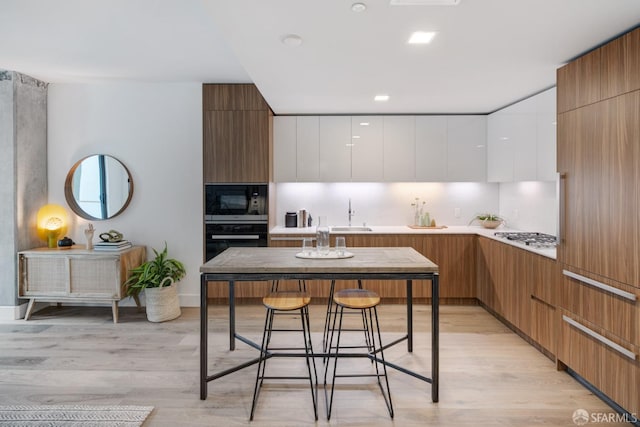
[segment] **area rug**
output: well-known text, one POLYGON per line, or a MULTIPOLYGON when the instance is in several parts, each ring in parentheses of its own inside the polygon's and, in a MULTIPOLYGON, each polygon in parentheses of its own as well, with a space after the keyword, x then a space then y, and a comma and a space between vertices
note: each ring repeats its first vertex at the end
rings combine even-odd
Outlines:
POLYGON ((60 426, 71 427, 140 427, 154 408, 150 406, 106 406, 84 405, 13 405, 11 406, 0 406, 0 427, 24 427, 49 426, 56 427, 60 426))

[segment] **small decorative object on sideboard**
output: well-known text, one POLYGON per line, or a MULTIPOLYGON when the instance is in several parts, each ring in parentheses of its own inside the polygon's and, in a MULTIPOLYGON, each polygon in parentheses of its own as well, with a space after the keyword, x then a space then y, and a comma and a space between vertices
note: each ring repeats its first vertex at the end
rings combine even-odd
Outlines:
POLYGON ((60 250, 61 249, 70 249, 75 243, 72 239, 66 236, 56 242, 60 250))
POLYGON ((161 253, 154 249, 155 258, 131 270, 129 279, 125 283, 127 295, 136 296, 144 290, 146 299, 146 311, 148 320, 152 322, 162 322, 175 319, 181 315, 181 311, 177 291, 177 282, 185 276, 186 272, 184 265, 179 261, 168 257, 168 251, 166 241, 164 249, 161 253))
POLYGON ((123 234, 115 230, 110 230, 109 232, 101 233, 99 236, 101 240, 94 245, 94 251, 118 251, 132 247, 132 242, 123 239, 123 234))
POLYGON ((84 230, 84 234, 87 242, 86 245, 86 249, 89 250, 93 250, 94 246, 93 244, 94 230, 93 224, 89 223, 88 228, 84 230))
POLYGON ((507 223, 504 219, 499 216, 495 214, 485 213, 487 214, 478 214, 470 221, 469 225, 475 222, 479 222, 484 228, 494 229, 501 225, 507 223))

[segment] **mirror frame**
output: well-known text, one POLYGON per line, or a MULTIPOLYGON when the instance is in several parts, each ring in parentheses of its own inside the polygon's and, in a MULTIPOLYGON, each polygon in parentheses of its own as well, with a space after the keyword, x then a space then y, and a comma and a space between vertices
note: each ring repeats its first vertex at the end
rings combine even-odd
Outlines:
POLYGON ((69 171, 66 178, 64 189, 66 201, 73 212, 84 219, 91 220, 98 220, 98 221, 111 219, 122 213, 129 205, 134 192, 134 183, 130 172, 126 166, 117 158, 107 154, 93 154, 84 157, 76 162, 69 171), (107 218, 101 218, 93 216, 84 211, 79 205, 76 200, 73 193, 73 179, 75 172, 84 160, 96 156, 100 156, 100 155, 111 158, 119 163, 123 168, 127 175, 129 191, 127 199, 119 210, 115 213, 107 218))

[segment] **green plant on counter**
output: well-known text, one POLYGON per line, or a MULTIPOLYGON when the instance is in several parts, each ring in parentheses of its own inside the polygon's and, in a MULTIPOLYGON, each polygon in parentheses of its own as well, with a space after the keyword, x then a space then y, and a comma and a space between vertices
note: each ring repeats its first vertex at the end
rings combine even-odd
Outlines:
POLYGON ((487 213, 478 214, 469 222, 469 226, 470 225, 475 222, 480 222, 483 227, 488 228, 495 228, 500 225, 507 222, 501 217, 495 214, 487 213))
POLYGON ((475 217, 474 220, 487 221, 504 221, 504 219, 497 215, 488 213, 486 214, 480 214, 475 217))
POLYGON ((130 270, 130 276, 125 283, 126 291, 127 295, 137 295, 146 288, 156 288, 164 286, 169 286, 173 283, 178 281, 184 277, 186 273, 183 263, 174 259, 168 257, 167 245, 165 241, 165 246, 163 252, 158 252, 154 248, 155 258, 142 264, 134 269, 130 270))

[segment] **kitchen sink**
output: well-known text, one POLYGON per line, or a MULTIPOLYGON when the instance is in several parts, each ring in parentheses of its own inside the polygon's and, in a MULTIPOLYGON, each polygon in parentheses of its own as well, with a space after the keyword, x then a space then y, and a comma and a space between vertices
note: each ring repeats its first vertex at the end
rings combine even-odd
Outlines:
POLYGON ((334 232, 370 232, 373 230, 369 227, 363 226, 333 226, 335 227, 331 227, 331 231, 334 232))

